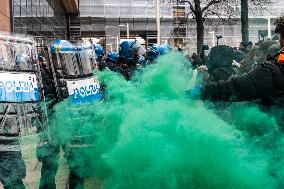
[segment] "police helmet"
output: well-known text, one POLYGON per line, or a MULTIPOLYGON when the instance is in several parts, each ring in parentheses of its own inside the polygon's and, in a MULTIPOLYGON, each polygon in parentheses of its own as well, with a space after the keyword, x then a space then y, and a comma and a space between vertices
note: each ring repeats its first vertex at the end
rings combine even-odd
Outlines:
POLYGON ((118 59, 118 54, 116 52, 110 51, 107 56, 106 62, 111 62, 115 63, 118 59))
POLYGON ((120 45, 119 56, 120 58, 133 60, 135 57, 135 55, 139 56, 145 54, 146 51, 145 48, 143 48, 139 42, 135 40, 125 40, 127 41, 123 41, 120 45))
POLYGON ((102 57, 104 56, 104 51, 103 47, 99 44, 94 44, 94 47, 96 55, 101 58, 102 57))

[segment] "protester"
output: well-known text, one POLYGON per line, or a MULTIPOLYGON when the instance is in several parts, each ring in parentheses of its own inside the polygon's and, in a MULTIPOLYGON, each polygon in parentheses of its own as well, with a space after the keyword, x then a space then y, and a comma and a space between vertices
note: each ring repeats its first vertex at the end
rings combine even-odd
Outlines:
POLYGON ((230 46, 221 45, 219 46, 213 47, 209 55, 209 59, 207 64, 209 76, 208 81, 211 82, 216 82, 222 80, 226 80, 232 75, 238 74, 238 70, 237 69, 233 67, 232 62, 233 64, 233 50, 230 46))
MULTIPOLYGON (((275 32, 280 34, 280 45, 282 49, 275 55, 273 59, 265 63, 260 63, 253 69, 249 72, 238 76, 232 77, 229 80, 225 81, 212 82, 201 87, 201 98, 205 100, 207 99, 213 101, 243 101, 261 99, 262 104, 265 106, 275 106, 281 109, 283 103, 278 103, 282 101, 277 99, 283 99, 284 83, 284 20, 284 16, 277 19, 275 24, 276 28, 275 32)), ((279 115, 279 124, 283 123, 283 115, 279 115)), ((193 93, 197 94, 196 91, 193 93)))

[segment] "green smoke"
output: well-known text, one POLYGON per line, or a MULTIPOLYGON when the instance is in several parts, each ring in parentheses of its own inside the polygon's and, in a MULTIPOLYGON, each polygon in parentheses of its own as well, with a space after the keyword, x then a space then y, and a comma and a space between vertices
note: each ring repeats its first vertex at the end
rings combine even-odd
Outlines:
MULTIPOLYGON (((278 130, 274 119, 267 116, 254 106, 240 105, 230 106, 226 109, 229 119, 216 114, 214 110, 210 110, 200 101, 191 100, 185 97, 185 91, 189 85, 193 72, 186 69, 188 62, 179 54, 172 53, 168 55, 161 57, 157 63, 139 71, 131 81, 127 81, 122 77, 110 71, 105 71, 100 74, 100 80, 105 86, 105 101, 88 105, 71 107, 67 102, 60 103, 56 108, 56 112, 52 126, 57 128, 55 133, 63 144, 69 143, 75 135, 79 133, 91 136, 90 142, 94 143, 94 149, 85 151, 83 157, 78 154, 79 159, 78 164, 84 161, 84 157, 89 156, 88 168, 93 172, 102 183, 102 188, 121 189, 186 189, 190 188, 197 189, 242 189, 277 188, 281 180, 281 170, 274 169, 283 165, 281 155, 281 140, 277 141, 268 151, 264 140, 274 138, 278 130)), ((82 163, 83 168, 87 165, 82 163)))

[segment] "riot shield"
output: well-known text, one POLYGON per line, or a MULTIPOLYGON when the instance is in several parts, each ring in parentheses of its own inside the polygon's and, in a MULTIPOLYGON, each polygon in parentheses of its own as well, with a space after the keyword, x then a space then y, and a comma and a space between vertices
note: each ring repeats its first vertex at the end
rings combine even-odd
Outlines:
POLYGON ((51 65, 56 83, 56 87, 59 100, 68 99, 73 104, 78 104, 91 102, 94 100, 98 100, 102 97, 100 89, 100 85, 96 77, 94 77, 93 71, 96 66, 94 66, 95 62, 95 57, 91 46, 83 45, 77 47, 73 44, 67 41, 63 40, 57 40, 51 44, 49 49, 51 65))
POLYGON ((87 177, 93 175, 91 167, 87 169, 83 162, 91 162, 92 156, 82 156, 82 154, 93 151, 95 147, 94 141, 95 137, 95 125, 90 124, 91 118, 88 112, 89 104, 98 101, 102 98, 102 94, 99 82, 96 76, 94 62, 95 58, 92 47, 91 45, 81 44, 76 45, 64 40, 56 40, 50 45, 49 50, 50 60, 56 87, 58 97, 61 102, 55 106, 55 119, 53 126, 57 128, 58 132, 56 132, 57 137, 56 140, 60 141, 60 144, 64 146, 65 157, 69 166, 70 174, 78 174, 82 177, 87 177))
MULTIPOLYGON (((8 33, 0 33, 0 135, 3 140, 1 141, 9 141, 18 140, 20 136, 28 136, 38 134, 42 142, 48 140, 48 136, 47 132, 48 128, 46 112, 43 96, 40 68, 36 56, 36 49, 34 39, 28 36, 16 35, 12 35, 8 33)), ((9 151, 19 151, 18 146, 1 145, 0 150, 9 151)))

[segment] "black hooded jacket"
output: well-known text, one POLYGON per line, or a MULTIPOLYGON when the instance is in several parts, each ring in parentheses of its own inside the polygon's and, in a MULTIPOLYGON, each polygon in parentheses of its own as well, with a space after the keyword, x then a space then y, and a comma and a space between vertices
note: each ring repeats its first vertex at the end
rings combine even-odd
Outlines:
POLYGON ((238 70, 234 68, 232 64, 233 60, 233 57, 234 53, 232 48, 228 46, 222 45, 219 46, 213 47, 209 55, 209 59, 206 66, 207 66, 209 75, 208 81, 209 83, 213 82, 217 82, 222 80, 225 81, 229 79, 232 75, 234 75, 238 74, 238 70))

